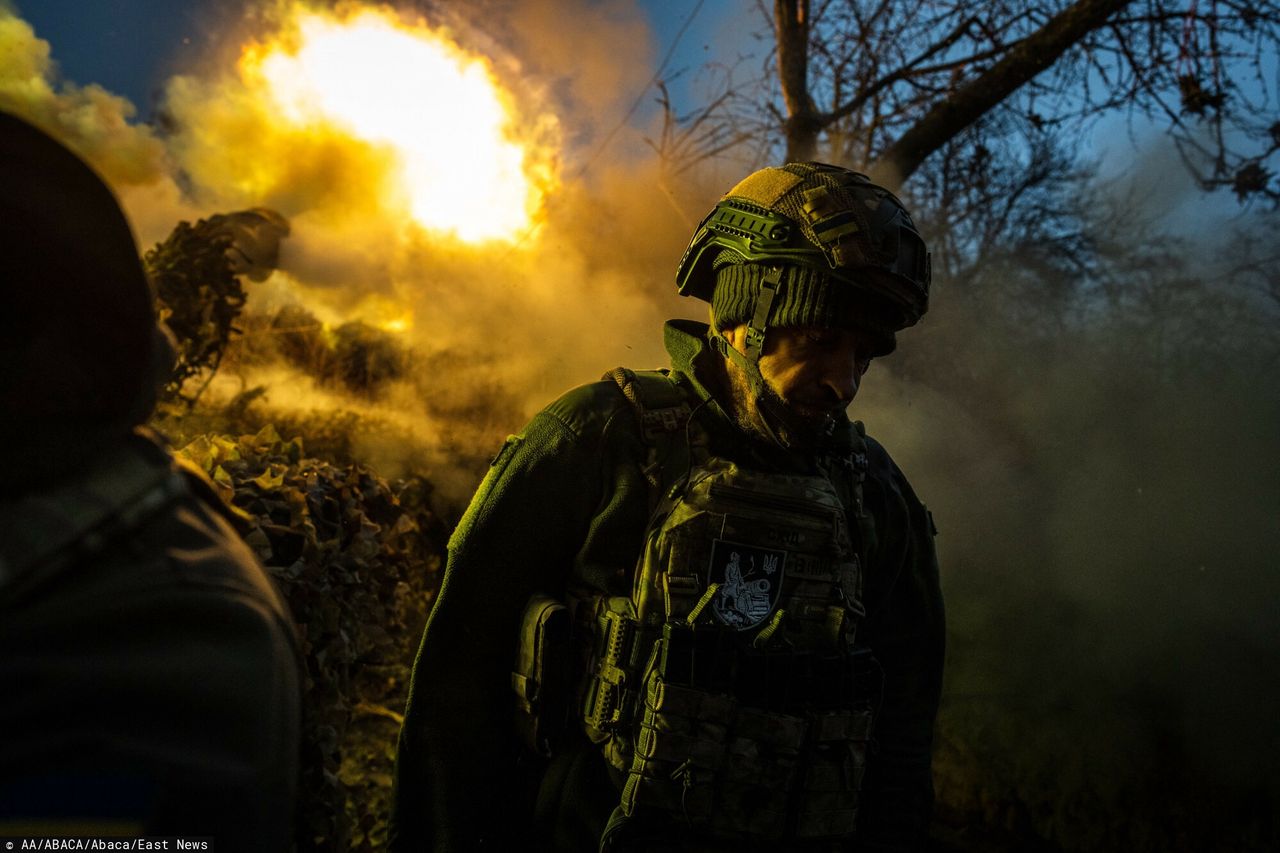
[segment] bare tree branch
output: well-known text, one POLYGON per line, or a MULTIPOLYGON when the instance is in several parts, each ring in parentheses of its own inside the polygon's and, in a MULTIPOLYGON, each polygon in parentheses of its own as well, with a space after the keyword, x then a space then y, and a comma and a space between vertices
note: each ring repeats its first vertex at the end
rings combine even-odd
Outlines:
POLYGON ((1133 0, 1079 0, 1053 18, 1039 30, 1013 47, 1008 54, 988 70, 934 106, 882 153, 873 166, 873 172, 881 179, 896 185, 910 175, 927 156, 1001 102, 1022 85, 1049 67, 1064 53, 1088 33, 1104 25, 1110 16, 1127 6, 1133 0))

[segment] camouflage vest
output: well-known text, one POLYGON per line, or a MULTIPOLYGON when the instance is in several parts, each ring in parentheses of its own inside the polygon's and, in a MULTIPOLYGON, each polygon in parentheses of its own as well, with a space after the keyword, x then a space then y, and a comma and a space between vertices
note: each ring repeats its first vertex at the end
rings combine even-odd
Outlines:
POLYGON ((878 688, 870 653, 855 646, 856 627, 862 615, 863 528, 871 527, 860 498, 867 463, 860 427, 853 453, 818 474, 781 474, 753 471, 708 453, 683 391, 662 372, 620 371, 611 374, 637 409, 650 457, 645 471, 660 492, 629 596, 598 596, 578 611, 594 641, 583 700, 583 728, 625 780, 620 809, 622 816, 668 814, 695 837, 729 841, 821 840, 852 836, 878 688))

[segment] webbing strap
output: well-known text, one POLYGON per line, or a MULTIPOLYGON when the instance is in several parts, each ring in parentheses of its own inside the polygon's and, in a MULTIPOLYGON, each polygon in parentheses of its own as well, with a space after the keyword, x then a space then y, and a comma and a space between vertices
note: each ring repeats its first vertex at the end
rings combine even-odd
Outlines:
POLYGON ((688 466, 690 450, 687 446, 686 437, 692 414, 686 394, 671 378, 667 370, 648 370, 636 371, 623 367, 618 367, 604 375, 603 379, 615 382, 634 410, 642 438, 648 450, 644 474, 654 488, 654 501, 666 488, 671 486, 688 466))
POLYGON ((869 463, 864 424, 860 421, 854 421, 852 425, 853 429, 853 442, 847 458, 850 471, 851 506, 848 510, 855 520, 857 531, 857 540, 855 547, 859 561, 857 596, 861 601, 864 585, 864 578, 870 556, 869 551, 875 536, 874 520, 864 505, 864 485, 868 475, 869 463))
POLYGON ((183 473, 168 465, 149 460, 136 448, 131 447, 94 471, 83 481, 57 491, 20 499, 6 509, 7 523, 0 527, 0 592, 7 596, 42 583, 72 562, 96 553, 137 527, 188 489, 183 473))
POLYGON ((760 290, 755 300, 753 316, 747 330, 745 356, 749 363, 758 364, 764 343, 770 309, 780 286, 782 268, 774 266, 770 268, 761 281, 760 290))

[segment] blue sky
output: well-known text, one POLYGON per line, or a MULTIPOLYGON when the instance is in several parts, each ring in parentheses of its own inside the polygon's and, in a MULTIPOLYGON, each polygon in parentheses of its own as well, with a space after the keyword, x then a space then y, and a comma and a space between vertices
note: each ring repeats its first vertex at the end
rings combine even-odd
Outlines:
MULTIPOLYGON (((93 0, 16 0, 18 11, 52 47, 52 54, 64 79, 82 84, 95 83, 134 102, 141 120, 149 119, 153 98, 168 77, 193 67, 209 52, 212 36, 220 30, 218 20, 233 16, 247 0, 186 0, 93 0)), ((750 37, 765 26, 753 4, 735 0, 638 0, 637 4, 648 19, 653 35, 653 72, 674 45, 674 50, 663 71, 663 78, 674 79, 671 87, 678 106, 696 103, 697 70, 710 60, 729 61, 748 53, 747 66, 754 71, 769 45, 750 37)), ((1108 124, 1101 149, 1113 155, 1132 150, 1119 121, 1108 124)), ((653 98, 646 95, 641 99, 641 111, 652 109, 653 98)), ((628 102, 642 93, 620 95, 628 102)))
MULTIPOLYGON (((64 79, 80 84, 95 83, 134 102, 140 121, 150 119, 153 98, 168 77, 194 67, 210 50, 212 36, 221 29, 219 22, 237 14, 247 0, 93 0, 16 0, 17 10, 52 47, 52 55, 64 79)), ((638 0, 637 4, 648 19, 652 32, 654 70, 671 48, 675 48, 663 72, 664 79, 676 75, 672 88, 678 107, 696 103, 697 70, 710 60, 732 62, 735 57, 751 53, 746 66, 753 71, 770 45, 749 36, 765 27, 754 4, 733 0, 638 0)), ((1172 166, 1160 128, 1139 123, 1134 137, 1120 116, 1102 122, 1081 144, 1081 152, 1086 158, 1101 157, 1103 175, 1149 171, 1153 159, 1172 166)), ((1198 208, 1202 217, 1206 201, 1219 216, 1239 215, 1239 209, 1226 192, 1206 198, 1195 191, 1181 169, 1155 168, 1165 175, 1158 190, 1177 208, 1183 205, 1198 208)), ((641 115, 654 108, 653 93, 620 93, 628 104, 639 96, 641 115)))
POLYGON ((32 25, 39 37, 51 43, 53 57, 64 77, 79 84, 96 83, 112 92, 128 97, 138 108, 145 119, 152 94, 166 78, 183 67, 185 59, 194 60, 207 43, 208 3, 160 0, 17 0, 17 12, 32 25))
MULTIPOLYGON (((134 102, 142 119, 146 119, 153 95, 168 77, 194 64, 208 50, 210 34, 217 31, 219 19, 242 4, 238 2, 215 3, 210 0, 93 0, 15 0, 19 14, 33 26, 38 36, 51 43, 53 56, 64 78, 80 84, 95 83, 134 102)), ((743 24, 759 22, 753 7, 738 0, 647 0, 638 4, 648 18, 654 34, 655 62, 660 61, 692 13, 696 12, 666 70, 695 69, 741 31, 743 24)))
MULTIPOLYGON (((142 120, 148 120, 154 96, 169 77, 195 66, 208 53, 220 19, 233 16, 247 0, 92 0, 16 0, 18 13, 33 26, 38 36, 51 43, 53 56, 64 79, 80 84, 96 83, 134 103, 142 120)), ((753 4, 732 0, 636 0, 653 30, 654 69, 674 46, 662 77, 674 78, 671 89, 679 104, 693 104, 699 68, 712 59, 729 62, 746 52, 751 69, 759 67, 761 55, 769 46, 749 36, 765 26, 753 4)), ((1128 147, 1118 124, 1105 135, 1115 138, 1106 146, 1115 155, 1117 147, 1128 147)), ((652 97, 642 98, 642 109, 651 109, 652 97)), ((628 101, 642 93, 624 95, 628 101)))

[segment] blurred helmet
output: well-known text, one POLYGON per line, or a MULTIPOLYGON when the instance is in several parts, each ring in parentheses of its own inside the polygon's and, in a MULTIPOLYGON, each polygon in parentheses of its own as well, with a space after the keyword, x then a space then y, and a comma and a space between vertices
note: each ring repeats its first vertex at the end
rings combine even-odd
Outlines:
POLYGON ((0 450, 0 489, 74 466, 145 419, 154 404, 157 348, 153 299, 128 222, 107 185, 84 161, 46 134, 13 115, 0 113, 0 219, 0 450))
POLYGON ((769 326, 838 326, 864 329, 881 340, 880 352, 893 350, 893 333, 916 323, 927 310, 930 275, 929 254, 905 207, 893 194, 861 174, 837 166, 806 162, 755 171, 728 192, 699 226, 677 269, 678 292, 712 302, 720 328, 747 321, 762 331, 769 326), (776 290, 762 313, 759 300, 762 284, 771 277, 776 290))

